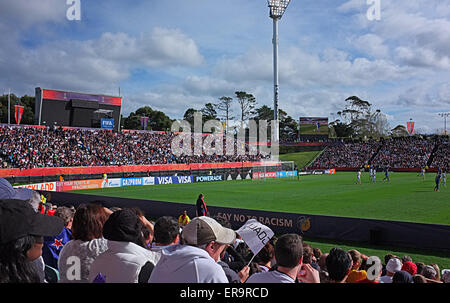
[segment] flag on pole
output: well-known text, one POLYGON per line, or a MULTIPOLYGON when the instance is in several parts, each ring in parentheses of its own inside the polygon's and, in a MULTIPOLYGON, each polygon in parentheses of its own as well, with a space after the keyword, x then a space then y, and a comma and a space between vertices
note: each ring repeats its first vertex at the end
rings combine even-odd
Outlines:
POLYGON ((259 252, 270 240, 273 237, 274 233, 270 228, 262 224, 255 219, 250 219, 240 228, 236 231, 242 238, 247 245, 253 253, 255 257, 259 252))
POLYGON ((415 122, 407 122, 407 128, 409 135, 412 135, 414 128, 415 122))
POLYGON ((15 105, 15 116, 16 124, 20 124, 23 115, 24 107, 25 106, 21 106, 15 105))

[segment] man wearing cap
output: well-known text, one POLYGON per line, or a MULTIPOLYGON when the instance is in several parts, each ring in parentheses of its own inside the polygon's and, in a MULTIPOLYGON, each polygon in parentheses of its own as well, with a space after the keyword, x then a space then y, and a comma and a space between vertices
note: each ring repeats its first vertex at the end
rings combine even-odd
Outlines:
POLYGON ((225 228, 212 218, 204 216, 200 216, 193 219, 184 227, 181 236, 183 244, 175 245, 163 249, 161 258, 153 270, 148 283, 228 283, 228 280, 221 266, 217 263, 223 250, 235 241, 236 233, 231 229, 225 228))
POLYGON ((396 272, 401 270, 402 268, 402 263, 400 259, 396 258, 391 258, 386 265, 386 275, 385 275, 380 278, 380 282, 383 283, 392 283, 392 278, 396 272))
POLYGON ((59 218, 51 216, 39 214, 33 209, 29 203, 22 200, 0 200, 0 266, 5 270, 0 271, 0 282, 42 282, 32 262, 41 257, 43 242, 42 236, 54 236, 60 233, 64 226, 63 220, 59 218), (12 255, 11 252, 15 252, 20 255, 12 255))

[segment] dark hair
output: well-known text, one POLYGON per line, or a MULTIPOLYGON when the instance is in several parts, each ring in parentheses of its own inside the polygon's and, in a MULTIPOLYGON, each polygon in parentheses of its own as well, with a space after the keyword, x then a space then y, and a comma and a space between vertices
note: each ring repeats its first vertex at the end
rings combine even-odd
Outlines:
POLYGON ((155 223, 154 228, 154 236, 155 242, 164 245, 168 245, 174 241, 177 235, 179 235, 180 229, 178 222, 174 217, 168 216, 163 216, 158 219, 155 223))
POLYGON ((295 234, 284 234, 277 239, 275 247, 275 256, 277 263, 277 265, 285 267, 292 268, 298 265, 303 255, 303 250, 302 239, 299 235, 295 234))
POLYGON ((303 263, 306 264, 311 264, 312 262, 312 258, 314 254, 313 253, 313 249, 311 245, 309 244, 303 243, 303 263))
POLYGON ((35 243, 35 238, 29 235, 24 237, 14 240, 4 244, 0 244, 0 283, 39 283, 40 279, 32 262, 27 259, 27 251, 33 247, 35 243))
POLYGON ((339 248, 332 248, 329 253, 326 259, 326 264, 330 279, 336 281, 342 281, 346 276, 352 265, 352 260, 347 252, 339 248))
POLYGON ((275 250, 273 246, 269 241, 259 252, 255 257, 255 261, 258 263, 262 263, 265 264, 272 260, 275 255, 275 250))
POLYGON ((73 220, 72 229, 72 235, 74 240, 88 241, 102 237, 103 224, 107 221, 108 216, 103 207, 103 206, 96 204, 81 204, 77 209, 74 216, 73 220))

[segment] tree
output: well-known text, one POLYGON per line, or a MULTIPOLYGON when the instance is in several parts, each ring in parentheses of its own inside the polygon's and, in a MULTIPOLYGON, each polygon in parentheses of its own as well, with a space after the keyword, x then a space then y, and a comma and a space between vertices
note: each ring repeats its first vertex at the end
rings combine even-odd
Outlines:
POLYGON ((255 114, 256 98, 251 94, 241 91, 236 91, 235 94, 241 110, 241 126, 243 126, 244 121, 249 119, 249 118, 255 114))
MULTIPOLYGON (((351 96, 344 101, 348 102, 343 110, 336 113, 345 121, 339 122, 348 125, 353 131, 353 135, 360 137, 374 137, 378 138, 387 135, 389 131, 389 125, 385 115, 378 109, 374 111, 372 110, 370 102, 363 100, 356 96, 351 96)), ((341 131, 347 133, 350 131, 343 128, 343 124, 334 123, 335 130, 337 135, 341 131), (341 127, 340 130, 336 130, 336 127, 341 127)))
POLYGON ((123 125, 125 129, 132 129, 137 130, 141 129, 141 124, 140 119, 145 116, 149 118, 148 129, 158 131, 170 131, 170 128, 173 121, 166 115, 163 112, 155 110, 148 106, 140 108, 134 112, 130 113, 129 117, 122 119, 124 120, 123 125))
MULTIPOLYGON (((278 113, 279 124, 280 134, 280 141, 290 141, 295 140, 298 136, 298 123, 290 116, 286 112, 279 108, 278 113)), ((262 107, 255 109, 255 116, 253 117, 259 127, 259 121, 264 120, 268 121, 272 121, 274 117, 274 110, 264 104, 262 107)), ((271 138, 271 128, 268 123, 268 129, 267 134, 268 138, 271 138)))
MULTIPOLYGON (((20 124, 30 125, 34 125, 34 111, 35 97, 25 95, 20 98, 14 94, 10 94, 10 120, 11 124, 16 124, 15 115, 15 105, 23 106, 24 108, 20 124)), ((8 94, 0 96, 0 123, 8 123, 8 94)))
POLYGON ((216 109, 223 112, 225 114, 219 115, 219 116, 225 119, 226 126, 225 129, 225 133, 227 133, 228 127, 228 121, 234 119, 233 115, 232 117, 231 114, 231 106, 234 98, 223 96, 219 98, 220 102, 214 105, 216 109))
POLYGON ((391 135, 395 137, 404 137, 409 135, 409 134, 405 126, 403 125, 397 125, 396 127, 391 130, 391 135))
POLYGON ((215 109, 215 106, 211 103, 207 103, 201 110, 204 120, 204 121, 213 120, 217 120, 217 113, 215 109))

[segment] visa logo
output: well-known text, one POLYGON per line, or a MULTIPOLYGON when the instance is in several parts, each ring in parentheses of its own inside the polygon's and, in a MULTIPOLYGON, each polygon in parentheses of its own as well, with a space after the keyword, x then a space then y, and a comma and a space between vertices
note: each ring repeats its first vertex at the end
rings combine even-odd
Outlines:
POLYGON ((158 183, 159 184, 172 184, 173 182, 172 183, 172 178, 170 177, 157 177, 158 183))
POLYGON ((191 180, 189 176, 180 176, 176 177, 178 178, 178 183, 191 183, 191 180))

